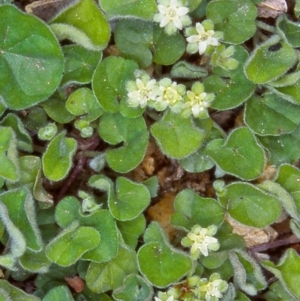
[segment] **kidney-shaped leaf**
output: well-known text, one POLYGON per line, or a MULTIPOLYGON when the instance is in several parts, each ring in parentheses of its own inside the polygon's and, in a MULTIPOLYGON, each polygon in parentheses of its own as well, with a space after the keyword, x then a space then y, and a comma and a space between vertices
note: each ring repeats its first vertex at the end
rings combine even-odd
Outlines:
POLYGON ((199 225, 205 227, 212 225, 212 224, 217 225, 221 224, 224 218, 224 212, 222 208, 218 202, 214 199, 210 198, 203 198, 190 189, 185 189, 178 194, 174 202, 175 213, 172 215, 171 222, 174 226, 183 228, 189 230, 195 225, 199 225))
POLYGON ((100 50, 105 48, 110 38, 110 26, 99 8, 93 0, 82 0, 80 1, 76 1, 66 9, 56 16, 51 22, 52 23, 51 27, 57 35, 59 39, 69 39, 90 50, 100 50))
POLYGON ((297 59, 297 55, 295 51, 291 45, 276 38, 272 37, 264 43, 258 46, 253 52, 247 61, 244 67, 245 69, 245 73, 249 80, 250 80, 256 84, 263 84, 276 79, 281 76, 289 70, 295 63, 297 59))
POLYGON ((100 135, 104 141, 114 145, 120 143, 124 143, 121 147, 113 149, 108 149, 106 152, 106 160, 111 168, 118 172, 124 173, 129 171, 136 167, 142 160, 144 156, 148 143, 149 136, 145 122, 142 116, 135 118, 127 118, 118 113, 114 114, 106 113, 101 117, 98 130, 100 135))
POLYGON ((258 177, 263 171, 265 163, 265 157, 264 152, 249 129, 245 127, 240 127, 231 132, 226 141, 222 139, 215 139, 208 144, 206 148, 206 152, 219 166, 223 171, 236 176, 242 179, 248 180, 252 180, 258 177))
POLYGON ((291 132, 296 129, 297 126, 300 122, 300 106, 291 103, 284 100, 273 94, 266 94, 263 98, 256 96, 251 97, 246 104, 245 112, 244 116, 245 122, 256 134, 264 136, 270 135, 275 136, 291 132))
POLYGON ((237 182, 227 186, 226 195, 221 199, 223 199, 222 203, 227 203, 228 208, 228 212, 232 218, 243 224, 250 226, 259 228, 263 228, 275 222, 281 213, 282 209, 281 202, 272 194, 267 193, 263 190, 259 188, 248 183, 243 183, 237 182))
POLYGON ((252 1, 248 0, 215 0, 210 2, 207 6, 207 12, 206 14, 207 18, 212 20, 215 24, 215 30, 224 31, 224 41, 235 44, 239 44, 247 40, 253 36, 256 30, 256 25, 255 21, 257 16, 257 11, 252 1))
POLYGON ((73 264, 85 253, 90 250, 94 248, 99 244, 100 240, 100 236, 99 232, 95 229, 91 227, 78 227, 74 229, 73 224, 68 228, 66 229, 47 245, 46 250, 46 254, 49 259, 53 262, 61 266, 69 266, 73 264))
POLYGON ((163 117, 160 121, 151 126, 151 132, 163 152, 168 156, 172 158, 181 159, 193 153, 200 148, 204 138, 204 133, 194 125, 191 118, 184 118, 179 114, 172 113, 171 111, 167 111, 163 117))
POLYGON ((62 52, 56 39, 48 27, 42 22, 35 17, 21 12, 14 6, 6 5, 0 6, 0 47, 1 51, 0 62, 0 95, 3 102, 10 108, 16 110, 24 109, 44 100, 52 94, 58 86, 62 77, 64 68, 62 52))
POLYGON ((43 161, 43 168, 45 176, 50 180, 55 181, 62 180, 66 176, 70 169, 72 164, 72 159, 77 147, 76 139, 70 138, 66 138, 64 131, 52 139, 48 146, 46 151, 43 156, 42 163, 43 161))

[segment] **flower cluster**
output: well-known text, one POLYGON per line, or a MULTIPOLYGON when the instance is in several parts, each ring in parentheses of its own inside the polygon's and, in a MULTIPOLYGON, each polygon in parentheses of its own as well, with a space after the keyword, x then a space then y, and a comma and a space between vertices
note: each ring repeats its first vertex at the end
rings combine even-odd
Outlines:
POLYGON ((154 16, 154 21, 160 23, 160 27, 165 27, 166 34, 170 35, 174 34, 178 29, 181 30, 185 27, 191 24, 191 20, 187 13, 189 12, 189 8, 183 5, 182 1, 178 0, 158 0, 158 6, 159 13, 154 16))
POLYGON ((205 278, 201 278, 195 275, 187 278, 184 282, 180 283, 175 286, 170 288, 167 292, 159 292, 157 297, 155 297, 155 301, 203 301, 217 301, 223 297, 223 293, 229 288, 227 282, 221 279, 219 273, 213 273, 209 279, 205 278))
POLYGON ((187 247, 191 247, 191 256, 195 261, 202 253, 204 256, 208 256, 208 254, 209 250, 216 251, 219 249, 220 245, 218 241, 215 237, 213 237, 216 233, 218 228, 214 225, 212 225, 207 228, 203 228, 199 225, 195 225, 187 235, 187 236, 183 238, 181 242, 183 246, 187 247))
POLYGON ((183 117, 188 117, 192 115, 196 118, 205 118, 209 116, 207 110, 214 98, 214 94, 205 92, 203 84, 199 82, 194 83, 190 91, 187 91, 185 86, 172 81, 168 78, 164 78, 157 82, 155 79, 151 79, 149 75, 145 73, 138 76, 136 80, 127 82, 127 102, 129 106, 145 108, 147 106, 158 111, 163 111, 169 107, 174 113, 181 113, 183 117))

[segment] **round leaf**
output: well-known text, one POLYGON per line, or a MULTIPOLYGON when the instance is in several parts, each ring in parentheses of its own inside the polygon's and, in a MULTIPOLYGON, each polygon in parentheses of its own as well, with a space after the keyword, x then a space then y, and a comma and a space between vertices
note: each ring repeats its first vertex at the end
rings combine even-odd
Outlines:
POLYGON ((280 215, 282 210, 280 201, 272 195, 268 194, 264 191, 248 183, 240 183, 236 182, 227 186, 227 190, 226 194, 223 198, 228 201, 228 212, 232 218, 243 224, 250 226, 259 228, 263 228, 275 222, 280 215))
POLYGON ((248 128, 244 127, 240 127, 231 132, 226 141, 222 139, 217 139, 212 141, 207 145, 206 150, 207 154, 218 164, 221 169, 227 173, 234 175, 242 179, 249 180, 253 180, 260 176, 265 166, 265 158, 264 151, 248 128))
POLYGON ((224 212, 222 208, 218 202, 214 199, 210 198, 203 198, 190 189, 185 189, 178 194, 174 202, 175 213, 172 215, 171 222, 174 226, 183 228, 189 230, 195 225, 199 225, 203 227, 207 227, 211 225, 218 225, 222 223, 224 219, 224 212))
POLYGON ((65 230, 57 237, 48 244, 46 250, 46 254, 49 259, 53 262, 61 266, 69 266, 73 264, 86 252, 94 248, 99 244, 100 240, 100 236, 97 230, 91 227, 79 227, 73 230, 71 225, 71 228, 65 230))
POLYGON ((168 156, 174 158, 181 159, 195 152, 201 145, 204 138, 204 133, 200 130, 194 126, 191 118, 184 118, 177 114, 167 111, 164 115, 162 119, 158 122, 151 126, 151 132, 162 151, 168 156))
POLYGON ((66 177, 72 165, 72 159, 77 147, 76 140, 72 138, 66 138, 64 131, 51 140, 48 146, 46 151, 43 156, 42 160, 43 164, 43 170, 45 175, 48 179, 53 181, 57 181, 61 180, 66 177))
POLYGON ((253 52, 250 57, 247 61, 244 67, 246 75, 248 79, 257 84, 263 84, 276 79, 281 76, 291 68, 295 63, 297 59, 297 55, 294 49, 288 44, 284 42, 280 41, 276 38, 271 38, 264 43, 258 46, 253 52))
POLYGON ((255 21, 257 16, 257 11, 255 5, 249 0, 215 0, 210 2, 207 6, 206 17, 214 22, 215 26, 214 30, 223 31, 224 33, 224 41, 230 43, 239 44, 247 40, 253 36, 256 30, 256 25, 255 21))
POLYGON ((100 135, 104 141, 114 145, 122 142, 125 144, 118 148, 106 150, 106 160, 111 168, 118 172, 124 173, 129 171, 136 167, 142 160, 144 156, 148 143, 149 134, 143 117, 131 118, 131 119, 124 117, 119 113, 113 114, 106 113, 101 117, 98 130, 100 135))
POLYGON ((69 39, 88 49, 97 50, 105 48, 110 38, 110 28, 108 23, 99 8, 93 0, 82 0, 73 2, 71 6, 64 10, 51 21, 52 25, 51 27, 59 37, 59 39, 69 39))
POLYGON ((0 71, 0 94, 3 102, 11 109, 18 110, 27 108, 44 100, 52 94, 58 86, 62 77, 64 68, 62 52, 56 39, 53 34, 45 24, 33 16, 20 12, 15 6, 3 5, 0 8, 1 21, 0 19, 0 71))

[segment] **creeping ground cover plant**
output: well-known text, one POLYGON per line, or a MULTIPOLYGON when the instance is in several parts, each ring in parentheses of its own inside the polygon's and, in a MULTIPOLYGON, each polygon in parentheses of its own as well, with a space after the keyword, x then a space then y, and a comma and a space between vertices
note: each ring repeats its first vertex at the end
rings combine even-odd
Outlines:
POLYGON ((300 300, 300 163, 300 0, 116 0, 14 1, 0 0, 0 300, 55 301, 243 301, 251 300, 294 301, 300 300))

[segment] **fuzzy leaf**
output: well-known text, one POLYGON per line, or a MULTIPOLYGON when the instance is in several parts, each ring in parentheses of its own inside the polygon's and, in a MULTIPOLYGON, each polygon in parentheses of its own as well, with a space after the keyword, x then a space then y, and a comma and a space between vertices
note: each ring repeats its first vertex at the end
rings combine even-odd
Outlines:
POLYGON ((64 230, 53 240, 47 245, 46 250, 46 254, 49 259, 53 262, 61 266, 69 266, 73 264, 85 253, 90 250, 95 248, 99 244, 100 240, 100 236, 97 230, 91 227, 78 227, 74 229, 73 223, 70 227, 64 230))
POLYGON ((106 47, 110 37, 110 27, 104 16, 96 4, 93 0, 83 0, 75 2, 70 6, 52 19, 51 24, 51 28, 57 35, 59 39, 68 39, 90 50, 100 50, 106 47))
POLYGON ((153 15, 157 9, 157 3, 153 0, 146 0, 142 1, 136 0, 125 0, 121 1, 115 0, 100 0, 100 5, 103 10, 108 18, 124 16, 134 16, 140 18, 147 19, 151 19, 153 15))
POLYGON ((119 57, 108 57, 101 62, 97 67, 94 73, 92 81, 93 90, 98 100, 105 111, 109 112, 114 113, 119 111, 119 100, 123 98, 127 98, 127 94, 125 85, 128 80, 134 80, 134 72, 138 67, 136 62, 119 57))
POLYGON ((262 262, 263 267, 270 271, 277 277, 284 288, 294 297, 298 299, 300 298, 300 289, 299 285, 300 277, 300 257, 294 249, 291 248, 286 251, 284 255, 280 260, 277 266, 272 261, 266 261, 262 262))
POLYGON ((222 196, 221 199, 222 204, 226 204, 227 209, 230 216, 239 222, 246 225, 259 228, 263 228, 271 224, 277 220, 281 213, 282 207, 280 201, 274 196, 251 184, 247 183, 239 182, 234 183, 229 185, 228 184, 225 196, 222 196))
POLYGON ((93 73, 98 63, 102 58, 102 51, 96 51, 88 50, 78 45, 67 45, 62 48, 64 54, 65 60, 65 70, 63 78, 60 85, 65 85, 71 83, 76 83, 85 84, 91 82, 93 73))
POLYGON ((43 156, 42 160, 44 173, 48 179, 53 181, 57 181, 61 180, 66 177, 71 167, 72 163, 72 159, 77 147, 76 139, 70 138, 65 138, 65 132, 62 132, 52 139, 48 146, 46 151, 43 156))
POLYGON ((0 165, 1 167, 0 172, 0 176, 3 178, 13 182, 17 181, 19 178, 19 165, 17 157, 16 142, 16 138, 14 133, 11 128, 4 127, 0 127, 0 138, 1 136, 0 145, 0 165))
POLYGON ((210 142, 206 148, 206 152, 219 166, 225 172, 246 180, 252 180, 258 177, 263 171, 265 163, 265 156, 262 147, 259 145, 254 136, 248 128, 244 127, 240 127, 232 131, 225 141, 222 139, 217 139, 210 142))
POLYGON ((138 259, 139 269, 143 276, 153 285, 157 287, 166 287, 172 283, 177 281, 185 275, 189 271, 192 266, 191 258, 186 254, 175 249, 167 242, 161 228, 156 223, 152 223, 145 233, 148 236, 147 241, 138 251, 138 259), (159 233, 153 233, 155 235, 159 235, 162 237, 158 240, 149 240, 149 237, 154 235, 149 233, 148 232, 153 230, 159 233), (174 269, 175 265, 177 269, 174 269))
POLYGON ((281 15, 277 20, 276 26, 279 32, 283 39, 287 40, 287 42, 291 44, 294 48, 300 47, 300 41, 299 43, 300 35, 300 28, 299 24, 291 21, 284 15, 281 15))
POLYGON ((135 60, 143 68, 147 67, 153 62, 163 65, 170 65, 176 62, 181 57, 185 50, 185 41, 181 34, 178 32, 171 36, 167 35, 164 30, 157 25, 143 20, 133 19, 123 19, 118 22, 115 31, 115 38, 117 47, 126 58, 135 60))
POLYGON ((279 41, 279 37, 271 37, 271 38, 256 48, 251 55, 244 66, 246 76, 250 80, 256 84, 263 84, 271 81, 276 79, 281 76, 289 70, 295 63, 297 59, 297 55, 295 51, 290 44, 282 41, 279 41))
POLYGON ((51 289, 49 291, 45 296, 43 299, 43 301, 74 301, 74 300, 70 291, 68 287, 61 285, 63 286, 58 286, 51 289))
POLYGON ((0 47, 1 51, 0 62, 0 93, 2 101, 8 108, 16 110, 27 108, 44 100, 52 94, 58 86, 62 77, 64 68, 63 61, 63 55, 58 43, 53 34, 45 24, 35 17, 24 13, 18 10, 16 6, 2 5, 0 9, 1 20, 0 25, 0 47))
POLYGON ((273 94, 268 94, 263 97, 254 96, 247 101, 244 116, 245 122, 249 127, 253 131, 258 135, 267 136, 267 135, 278 136, 282 134, 289 133, 296 129, 297 126, 300 122, 300 107, 284 100, 273 94))
POLYGON ((132 250, 128 249, 124 247, 120 247, 117 256, 108 262, 106 263, 96 263, 92 262, 89 266, 86 277, 86 281, 89 288, 94 292, 100 293, 115 289, 121 286, 125 277, 133 273, 137 273, 136 257, 136 253, 132 250))
POLYGON ((224 212, 222 208, 218 202, 211 198, 203 198, 190 189, 185 189, 178 194, 174 202, 175 213, 172 215, 171 222, 172 225, 189 230, 195 225, 199 225, 202 227, 206 227, 212 225, 212 224, 217 225, 221 224, 224 218, 224 212))
POLYGON ((98 131, 103 140, 114 145, 122 143, 122 147, 106 150, 106 159, 110 167, 117 172, 124 173, 129 171, 136 167, 143 159, 148 143, 149 134, 143 117, 131 118, 131 119, 124 117, 119 113, 113 114, 107 113, 100 117, 100 121, 98 131))
POLYGON ((11 299, 5 299, 5 301, 15 300, 30 301, 40 301, 40 298, 36 297, 37 296, 30 295, 26 293, 20 289, 10 284, 7 280, 1 279, 0 282, 0 289, 2 293, 4 291, 6 296, 11 299))
POLYGON ((84 115, 79 119, 81 120, 85 120, 89 122, 90 122, 97 119, 98 117, 102 115, 103 111, 103 110, 98 101, 94 95, 91 89, 87 88, 79 88, 74 92, 70 95, 66 103, 66 107, 68 111, 72 114, 76 116, 79 116, 84 115))
POLYGON ((212 0, 207 6, 206 15, 207 19, 210 19, 214 22, 215 26, 214 30, 216 30, 224 32, 224 41, 230 43, 235 44, 239 44, 247 40, 253 36, 256 30, 255 20, 257 16, 257 12, 256 8, 253 3, 249 0, 212 0))
POLYGON ((113 296, 115 300, 126 301, 148 301, 152 300, 153 293, 153 289, 151 285, 148 283, 141 277, 137 275, 132 274, 125 278, 124 281, 123 285, 117 289, 113 291, 113 296))
POLYGON ((253 83, 247 79, 244 73, 243 67, 244 63, 248 57, 248 53, 244 48, 240 46, 236 46, 233 58, 239 61, 239 66, 235 69, 230 71, 226 71, 219 67, 212 68, 214 71, 212 75, 205 79, 204 84, 206 92, 210 92, 215 94, 216 96, 211 106, 216 109, 221 110, 233 108, 238 106, 250 97, 253 92, 255 87, 253 83))
POLYGON ((204 138, 204 134, 202 131, 195 127, 191 118, 183 118, 178 114, 172 113, 171 111, 167 111, 164 115, 162 119, 151 126, 151 132, 164 154, 172 158, 181 159, 195 152, 200 147, 202 143, 204 138))

